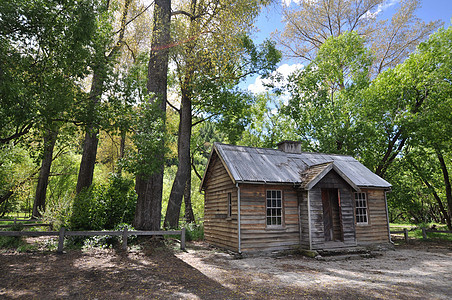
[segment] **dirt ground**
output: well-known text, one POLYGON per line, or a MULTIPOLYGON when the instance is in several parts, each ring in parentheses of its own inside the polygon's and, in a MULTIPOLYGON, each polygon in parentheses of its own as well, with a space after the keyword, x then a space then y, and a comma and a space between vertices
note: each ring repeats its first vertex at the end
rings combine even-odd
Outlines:
POLYGON ((157 247, 132 248, 126 253, 113 250, 69 250, 64 254, 38 250, 26 253, 6 252, 0 253, 0 299, 6 299, 452 299, 452 242, 418 242, 396 247, 396 251, 385 251, 375 258, 355 260, 321 261, 297 255, 278 257, 259 257, 238 259, 228 254, 198 242, 189 244, 185 252, 161 246, 157 247))

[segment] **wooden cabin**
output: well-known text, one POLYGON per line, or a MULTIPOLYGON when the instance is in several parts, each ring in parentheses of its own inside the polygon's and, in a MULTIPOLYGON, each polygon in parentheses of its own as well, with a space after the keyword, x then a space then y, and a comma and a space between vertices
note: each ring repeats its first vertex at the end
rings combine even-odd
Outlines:
POLYGON ((322 249, 350 248, 359 245, 389 243, 390 239, 386 195, 391 187, 389 183, 372 172, 353 157, 341 155, 302 152, 300 142, 286 141, 279 144, 277 149, 258 148, 228 145, 219 143, 214 144, 201 185, 205 198, 204 232, 206 241, 213 245, 240 253, 249 253, 279 251, 299 248, 315 250, 322 249))

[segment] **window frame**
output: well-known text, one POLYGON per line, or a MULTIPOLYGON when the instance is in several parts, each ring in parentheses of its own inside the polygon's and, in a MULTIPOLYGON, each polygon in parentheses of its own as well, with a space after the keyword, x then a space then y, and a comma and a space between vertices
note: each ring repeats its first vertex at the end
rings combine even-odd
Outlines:
POLYGON ((265 220, 266 228, 275 228, 280 229, 284 227, 284 213, 283 194, 283 190, 271 189, 267 189, 265 196, 265 220), (278 207, 278 199, 280 204, 278 207), (270 198, 268 197, 270 192, 270 198), (270 218, 270 224, 268 223, 270 218), (269 205, 269 200, 270 202, 270 208, 269 205), (270 216, 269 214, 270 211, 270 216))
POLYGON ((369 215, 368 198, 367 193, 363 192, 355 192, 354 194, 355 208, 355 221, 356 225, 369 225, 369 215), (365 218, 365 221, 363 221, 363 218, 365 218), (362 205, 364 202, 364 206, 362 205))

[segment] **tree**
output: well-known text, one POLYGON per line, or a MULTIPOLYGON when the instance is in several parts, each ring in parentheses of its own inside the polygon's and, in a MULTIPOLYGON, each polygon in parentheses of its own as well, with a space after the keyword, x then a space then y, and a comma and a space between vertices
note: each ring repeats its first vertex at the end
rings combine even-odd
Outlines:
POLYGON ((362 100, 360 93, 368 86, 370 81, 368 75, 371 62, 371 55, 364 45, 363 39, 356 32, 346 32, 339 36, 328 38, 320 48, 315 59, 291 79, 291 96, 287 106, 283 107, 283 112, 291 117, 296 124, 297 134, 302 138, 305 148, 317 151, 357 155, 362 144, 362 131, 366 126, 361 114, 362 100))
POLYGON ((414 16, 414 12, 420 5, 419 0, 405 0, 401 2, 399 10, 392 16, 391 20, 378 20, 382 5, 384 5, 385 0, 323 0, 317 1, 303 0, 283 9, 283 13, 285 25, 283 32, 276 32, 277 41, 286 49, 286 55, 309 62, 314 59, 322 44, 330 37, 337 37, 346 32, 354 31, 366 39, 366 43, 374 54, 373 66, 370 70, 376 75, 387 68, 393 67, 403 61, 414 48, 440 25, 439 21, 424 23, 414 16))
POLYGON ((286 140, 294 140, 299 139, 299 132, 293 129, 297 127, 297 122, 288 115, 281 112, 286 105, 278 94, 267 93, 265 94, 256 95, 252 105, 249 110, 252 121, 244 132, 239 142, 239 144, 247 146, 273 148, 281 141, 286 140))
POLYGON ((45 211, 46 201, 46 195, 47 189, 51 166, 53 158, 53 152, 54 148, 57 138, 58 133, 58 129, 48 129, 45 134, 44 139, 44 145, 42 162, 36 187, 35 199, 34 200, 32 215, 34 217, 41 217, 41 211, 45 211))
POLYGON ((91 0, 76 1, 43 0, 21 1, 5 0, 0 5, 1 16, 0 23, 0 96, 2 103, 0 110, 1 144, 7 143, 27 134, 34 127, 44 127, 67 112, 80 88, 76 83, 86 74, 90 50, 89 45, 93 34, 96 2, 91 0))
MULTIPOLYGON (((144 106, 144 113, 141 117, 142 121, 146 121, 145 117, 149 117, 155 126, 141 126, 141 131, 137 133, 139 139, 145 140, 147 135, 152 133, 152 129, 162 132, 165 130, 165 117, 167 97, 167 87, 168 59, 170 44, 171 0, 155 0, 150 57, 148 66, 147 91, 149 95, 149 103, 144 106), (146 111, 154 113, 146 115, 146 111)), ((153 162, 148 162, 143 166, 148 170, 143 170, 137 173, 136 180, 136 191, 138 195, 134 224, 137 229, 150 230, 160 230, 163 182, 164 160, 164 139, 162 135, 151 148, 145 147, 146 143, 142 143, 137 151, 145 151, 152 155, 153 162)))
POLYGON ((111 24, 111 12, 110 1, 107 1, 98 18, 98 25, 97 35, 94 41, 94 60, 92 65, 93 73, 89 95, 85 113, 86 121, 85 138, 83 144, 83 150, 76 190, 79 194, 83 189, 88 187, 92 184, 98 144, 99 125, 99 117, 97 112, 104 89, 104 83, 107 78, 109 70, 117 57, 121 47, 123 46, 123 42, 129 7, 131 0, 124 0, 123 10, 121 16, 120 27, 117 40, 113 44, 111 40, 113 34, 111 24))
MULTIPOLYGON (((451 26, 447 30, 442 29, 430 37, 428 41, 420 44, 415 52, 403 63, 394 68, 381 73, 371 85, 366 96, 367 118, 372 123, 380 138, 376 145, 375 157, 382 157, 376 165, 376 171, 384 175, 392 162, 403 153, 403 149, 409 146, 413 149, 426 149, 422 151, 417 151, 417 156, 426 153, 423 157, 424 162, 431 161, 432 156, 437 158, 435 171, 441 172, 434 177, 442 179, 442 183, 437 190, 442 190, 442 194, 448 207, 448 224, 450 224, 450 213, 452 202, 452 193, 450 175, 450 169, 447 158, 451 149, 450 139, 452 106, 451 101, 451 67, 452 30, 451 26), (378 142, 387 145, 384 147, 379 147, 378 142)), ((416 163, 414 159, 410 159, 413 171, 419 176, 432 193, 435 186, 421 168, 424 164, 416 163)))
POLYGON ((1 21, 0 84, 0 92, 2 103, 0 111, 2 126, 1 143, 14 142, 31 131, 36 135, 43 135, 44 142, 42 160, 36 192, 33 215, 39 216, 39 211, 44 210, 47 185, 51 167, 53 151, 58 129, 71 112, 77 98, 83 97, 82 87, 77 83, 87 72, 91 39, 93 35, 96 1, 52 1, 35 0, 31 1, 4 1, 1 5, 2 17, 1 21))
MULTIPOLYGON (((178 167, 168 203, 165 220, 165 227, 177 227, 179 218, 181 204, 191 172, 190 142, 192 126, 201 122, 209 115, 215 115, 219 118, 224 117, 222 121, 237 121, 242 117, 238 109, 245 103, 248 97, 232 88, 240 78, 254 72, 258 72, 272 65, 276 59, 261 59, 265 56, 256 50, 249 39, 245 35, 260 7, 260 1, 235 1, 233 6, 230 1, 218 1, 206 2, 188 1, 187 10, 174 12, 189 18, 176 23, 178 37, 185 42, 175 51, 173 58, 176 64, 176 69, 181 97, 180 108, 176 108, 180 116, 178 140, 178 167), (198 110, 204 114, 199 120, 194 120, 198 110), (224 106, 236 104, 235 109, 224 110, 224 106), (244 54, 248 54, 251 59, 247 60, 239 57, 244 54), (223 111, 214 111, 223 106, 223 111)), ((267 44, 269 50, 272 44, 267 44)))

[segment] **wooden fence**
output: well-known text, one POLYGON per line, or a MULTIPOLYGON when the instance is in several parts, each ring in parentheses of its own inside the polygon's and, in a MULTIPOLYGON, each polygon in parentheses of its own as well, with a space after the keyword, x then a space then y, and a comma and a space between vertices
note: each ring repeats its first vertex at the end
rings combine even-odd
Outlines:
MULTIPOLYGON (((423 239, 427 239, 427 232, 444 233, 452 233, 452 231, 442 231, 434 229, 427 229, 423 227, 422 229, 421 227, 423 238, 423 239)), ((389 233, 394 234, 399 234, 403 233, 405 241, 408 242, 408 231, 413 230, 413 229, 408 230, 407 228, 402 229, 404 230, 398 231, 392 231, 389 233)))
POLYGON ((57 253, 63 253, 64 238, 67 236, 122 236, 122 246, 124 250, 127 250, 127 241, 129 236, 141 236, 164 235, 180 235, 181 237, 180 246, 181 250, 185 250, 185 239, 186 231, 184 227, 179 231, 130 231, 126 228, 122 231, 66 231, 63 226, 59 231, 0 231, 0 236, 28 236, 32 237, 47 236, 58 236, 59 238, 57 253))

